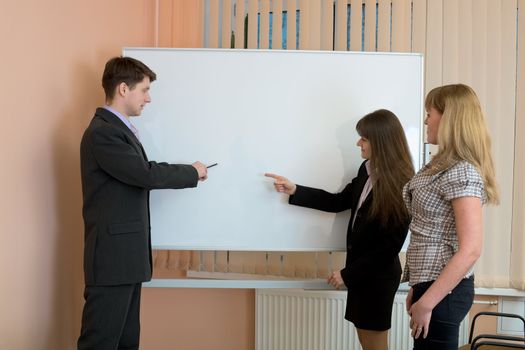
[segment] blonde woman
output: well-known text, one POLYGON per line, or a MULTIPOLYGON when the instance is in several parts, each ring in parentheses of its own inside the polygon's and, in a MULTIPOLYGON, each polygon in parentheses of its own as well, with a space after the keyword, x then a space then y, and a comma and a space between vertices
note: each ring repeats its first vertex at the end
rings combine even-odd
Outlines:
POLYGON ((407 211, 403 203, 402 192, 403 187, 414 174, 410 153, 404 131, 397 117, 390 111, 382 109, 368 114, 358 121, 356 129, 360 137, 357 142, 364 160, 359 169, 356 177, 339 193, 330 193, 323 190, 297 185, 286 178, 275 174, 265 174, 275 180, 274 185, 277 191, 288 194, 290 204, 331 212, 340 212, 351 208, 351 213, 347 233, 347 251, 345 267, 341 270, 333 271, 326 282, 337 288, 346 285, 348 291, 345 318, 354 324, 363 350, 386 350, 388 346, 388 331, 391 327, 392 305, 401 277, 401 266, 398 255, 407 235, 409 220, 407 211))
POLYGON ((498 204, 499 198, 490 148, 491 143, 478 98, 471 88, 461 83, 436 88, 429 92, 425 100, 427 133, 427 139, 429 143, 438 145, 438 151, 429 164, 422 168, 405 187, 403 193, 404 199, 412 218, 410 226, 411 235, 403 281, 408 281, 411 288, 407 297, 407 310, 411 317, 410 325, 414 339, 414 349, 425 349, 454 350, 458 349, 459 325, 471 307, 474 295, 473 267, 480 255, 482 247, 482 205, 486 203, 498 204))

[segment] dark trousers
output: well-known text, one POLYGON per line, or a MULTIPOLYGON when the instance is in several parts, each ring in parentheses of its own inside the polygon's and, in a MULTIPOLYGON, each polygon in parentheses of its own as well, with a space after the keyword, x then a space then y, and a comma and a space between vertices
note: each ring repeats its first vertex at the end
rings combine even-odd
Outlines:
POLYGON ((85 303, 82 316, 82 321, 81 332, 77 345, 78 350, 100 350, 139 349, 140 325, 140 311, 141 283, 136 284, 112 286, 86 286, 84 294, 85 303))
MULTIPOLYGON (((472 305, 474 297, 474 280, 473 276, 467 279, 463 279, 432 311, 427 338, 423 339, 422 334, 418 339, 414 339, 414 350, 458 350, 459 328, 461 322, 469 311, 472 305)), ((413 286, 413 295, 412 302, 415 303, 425 292, 431 285, 434 281, 417 284, 413 286)))

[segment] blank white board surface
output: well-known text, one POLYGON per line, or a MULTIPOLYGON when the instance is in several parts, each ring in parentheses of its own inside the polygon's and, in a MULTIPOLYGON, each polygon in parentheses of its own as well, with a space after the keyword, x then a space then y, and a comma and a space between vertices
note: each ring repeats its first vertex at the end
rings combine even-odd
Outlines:
POLYGON ((399 117, 407 135, 415 166, 419 168, 422 157, 423 57, 418 54, 366 53, 342 52, 131 48, 124 48, 124 55, 136 58, 148 65, 158 76, 151 88, 152 103, 146 106, 141 117, 131 119, 139 130, 140 138, 150 160, 189 164, 198 160, 206 164, 219 163, 208 171, 208 179, 193 189, 151 191, 151 222, 153 247, 159 249, 229 250, 248 251, 331 251, 344 250, 350 211, 334 214, 288 205, 288 196, 274 192, 272 180, 264 177, 265 171, 283 175, 297 183, 334 192, 340 191, 354 177, 361 162, 355 123, 363 116, 379 108, 390 109, 399 117))

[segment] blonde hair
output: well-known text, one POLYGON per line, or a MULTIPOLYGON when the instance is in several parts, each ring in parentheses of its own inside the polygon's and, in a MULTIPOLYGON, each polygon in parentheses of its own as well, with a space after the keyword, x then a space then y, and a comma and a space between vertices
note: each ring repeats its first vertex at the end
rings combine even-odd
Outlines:
POLYGON ((442 115, 437 135, 438 145, 438 152, 430 162, 428 172, 435 174, 449 168, 461 160, 465 160, 475 166, 480 173, 483 180, 488 202, 494 204, 499 204, 499 194, 491 152, 491 142, 479 100, 472 88, 463 84, 453 84, 435 88, 428 93, 425 102, 425 106, 428 112, 432 107, 442 115))

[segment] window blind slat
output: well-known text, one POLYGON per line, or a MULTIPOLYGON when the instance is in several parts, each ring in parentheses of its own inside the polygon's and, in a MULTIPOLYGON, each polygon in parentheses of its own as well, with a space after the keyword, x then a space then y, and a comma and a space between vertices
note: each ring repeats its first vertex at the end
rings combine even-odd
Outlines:
POLYGON ((321 50, 333 50, 333 42, 334 42, 333 38, 334 32, 333 28, 334 20, 334 4, 335 4, 333 0, 323 0, 322 3, 321 37, 321 50))
POLYGON ((259 49, 269 49, 269 20, 270 4, 270 0, 260 0, 260 42, 259 49))
MULTIPOLYGON (((511 253, 510 280, 510 286, 521 290, 525 290, 525 260, 521 257, 521 253, 525 250, 525 214, 525 181, 515 181, 513 191, 513 205, 512 238, 511 244, 514 249, 511 253)), ((520 59, 517 63, 517 75, 518 75, 516 92, 518 97, 516 102, 515 147, 516 150, 525 150, 525 59, 520 59)), ((518 32, 517 53, 518 57, 525 57, 525 0, 518 0, 518 32)), ((514 179, 525 179, 525 152, 516 152, 514 162, 514 179)))
MULTIPOLYGON (((475 33, 472 43, 472 47, 473 57, 477 57, 472 63, 472 70, 475 72, 485 72, 485 68, 487 65, 487 38, 488 34, 487 29, 487 19, 488 15, 487 8, 487 0, 476 0, 472 7, 473 17, 473 33, 475 33)), ((486 110, 486 105, 484 105, 487 96, 486 91, 486 81, 487 77, 486 74, 474 74, 472 81, 477 94, 481 101, 483 109, 486 110)))
POLYGON ((410 16, 411 8, 409 0, 392 0, 392 51, 399 52, 406 52, 410 51, 410 16))
POLYGON ((387 52, 391 50, 391 37, 390 39, 391 31, 391 0, 378 0, 378 30, 377 47, 378 51, 387 52))
POLYGON ((425 56, 425 89, 427 92, 431 89, 442 84, 442 55, 443 45, 442 41, 443 21, 443 5, 442 0, 435 0, 427 2, 427 13, 431 13, 433 15, 427 17, 426 55, 425 56))
POLYGON ((272 39, 272 49, 282 49, 282 11, 283 9, 282 4, 282 0, 273 0, 272 3, 273 7, 272 12, 273 10, 273 16, 272 39))
POLYGON ((287 0, 287 48, 288 50, 293 49, 293 50, 297 49, 296 36, 296 32, 297 28, 296 24, 296 20, 297 0, 287 0))
POLYGON ((350 32, 350 51, 362 51, 362 22, 363 18, 362 7, 363 0, 351 0, 351 9, 350 32))
POLYGON ((459 80, 469 85, 472 85, 472 73, 473 75, 472 66, 473 56, 472 51, 473 29, 472 7, 474 3, 474 0, 465 0, 460 2, 459 1, 457 18, 458 26, 458 32, 455 34, 458 36, 457 49, 457 72, 459 80))
POLYGON ((222 0, 222 29, 221 31, 222 35, 222 39, 221 48, 231 48, 231 26, 232 0, 222 0))
MULTIPOLYGON (((515 118, 508 118, 515 114, 515 101, 516 45, 516 24, 517 15, 514 1, 500 0, 491 0, 486 3, 486 58, 486 66, 481 68, 482 75, 486 75, 485 84, 485 110, 487 122, 493 142, 492 146, 495 166, 501 194, 501 202, 499 206, 487 207, 485 221, 486 242, 480 263, 480 283, 494 283, 494 277, 508 275, 510 270, 509 247, 511 247, 512 219, 512 185, 514 181, 512 168, 514 159, 514 134, 508 132, 515 128, 515 118), (499 264, 492 264, 495 260, 499 264)), ((511 248, 510 255, 515 250, 511 248)))
POLYGON ((236 6, 235 11, 235 48, 239 49, 244 47, 244 39, 245 41, 244 32, 244 23, 245 13, 244 0, 237 0, 235 6, 236 6))
POLYGON ((208 38, 208 47, 213 48, 218 48, 219 46, 218 37, 219 39, 219 0, 210 0, 210 6, 208 38))
POLYGON ((309 12, 308 16, 309 18, 309 28, 308 45, 309 49, 314 50, 321 50, 321 33, 322 29, 321 27, 322 11, 321 0, 309 0, 309 12))
POLYGON ((365 18, 364 41, 364 51, 376 51, 376 8, 377 0, 365 0, 365 18))
POLYGON ((458 67, 459 59, 458 55, 459 49, 458 45, 459 41, 459 37, 463 35, 463 32, 460 32, 459 15, 459 3, 455 0, 443 0, 443 36, 445 39, 443 42, 443 69, 442 76, 443 84, 448 84, 457 82, 459 77, 458 74, 458 67))
POLYGON ((427 0, 412 0, 413 5, 412 28, 412 52, 423 53, 424 55, 425 51, 426 34, 427 28, 426 24, 427 0))
POLYGON ((257 0, 249 0, 248 5, 249 6, 248 11, 248 45, 247 45, 249 49, 257 49, 257 43, 258 35, 257 37, 258 21, 258 13, 259 9, 257 0))
POLYGON ((310 0, 299 0, 299 10, 300 15, 299 22, 299 49, 306 50, 310 49, 310 0))
POLYGON ((347 0, 336 0, 336 19, 335 48, 336 50, 347 51, 347 0))

